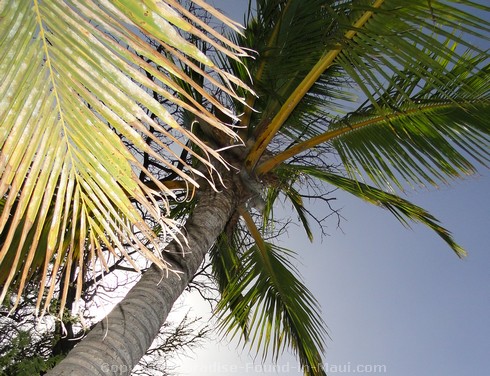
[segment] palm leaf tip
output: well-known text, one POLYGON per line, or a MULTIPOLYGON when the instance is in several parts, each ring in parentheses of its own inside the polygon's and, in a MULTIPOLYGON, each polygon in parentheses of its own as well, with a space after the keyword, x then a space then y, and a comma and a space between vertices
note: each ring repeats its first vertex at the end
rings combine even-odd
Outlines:
POLYGON ((403 224, 409 227, 409 224, 405 221, 408 219, 423 224, 432 230, 447 243, 459 258, 464 258, 468 253, 455 241, 450 231, 440 225, 440 222, 432 215, 424 209, 417 206, 397 196, 392 197, 384 197, 378 201, 378 205, 388 210, 395 215, 396 218, 403 224))
POLYGON ((341 189, 365 201, 388 210, 405 226, 410 227, 410 222, 419 223, 427 227, 433 231, 446 242, 459 258, 465 257, 467 253, 454 239, 450 231, 441 226, 438 220, 432 215, 424 209, 394 194, 386 192, 380 189, 347 177, 339 175, 313 167, 294 165, 288 165, 280 168, 291 168, 297 171, 301 171, 306 174, 321 180, 341 189))

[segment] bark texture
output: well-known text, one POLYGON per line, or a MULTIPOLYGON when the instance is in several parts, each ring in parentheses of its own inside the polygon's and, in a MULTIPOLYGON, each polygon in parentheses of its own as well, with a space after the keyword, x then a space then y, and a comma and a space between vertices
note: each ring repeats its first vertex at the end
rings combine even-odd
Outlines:
POLYGON ((186 254, 182 257, 182 250, 176 242, 170 243, 165 250, 174 268, 180 271, 179 275, 172 273, 167 275, 156 267, 152 266, 119 304, 98 324, 88 334, 68 355, 63 361, 46 374, 50 376, 129 375, 132 369, 146 352, 166 319, 175 301, 179 297, 202 263, 207 252, 223 229, 236 208, 239 194, 232 177, 225 180, 226 187, 220 192, 216 192, 207 187, 201 191, 196 207, 186 223, 184 230, 189 244, 186 254))

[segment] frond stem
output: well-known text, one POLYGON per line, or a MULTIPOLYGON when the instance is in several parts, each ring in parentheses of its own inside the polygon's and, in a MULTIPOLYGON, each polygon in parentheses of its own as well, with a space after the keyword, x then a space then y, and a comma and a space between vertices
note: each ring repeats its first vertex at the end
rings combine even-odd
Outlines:
MULTIPOLYGON (((415 113, 444 108, 449 107, 454 104, 446 102, 427 106, 414 108, 403 112, 394 113, 386 115, 380 115, 354 124, 348 123, 343 127, 338 129, 328 131, 324 133, 299 143, 292 147, 272 157, 261 164, 256 169, 256 174, 259 175, 266 173, 270 171, 286 160, 297 155, 302 152, 317 146, 349 132, 372 125, 373 124, 385 121, 389 121, 394 119, 408 116, 415 113)), ((460 106, 464 104, 459 103, 460 106)))
POLYGON ((57 88, 56 89, 55 79, 52 66, 49 52, 48 47, 46 41, 46 37, 45 32, 42 21, 39 6, 39 0, 34 0, 34 6, 39 27, 39 31, 43 46, 43 50, 45 51, 46 60, 46 64, 48 68, 49 72, 50 80, 52 84, 53 88, 53 93, 55 97, 56 101, 56 106, 58 107, 58 111, 60 118, 61 123, 65 125, 65 121, 63 116, 63 112, 60 106, 61 101, 60 100, 57 88))
MULTIPOLYGON (((329 51, 319 60, 282 106, 276 115, 257 138, 249 153, 245 162, 246 168, 250 171, 254 169, 259 159, 271 141, 292 112, 325 70, 331 66, 338 55, 342 52, 342 48, 341 44, 337 44, 336 48, 329 51)), ((372 10, 368 10, 352 25, 352 28, 344 34, 344 39, 351 40, 357 34, 359 29, 363 27, 375 12, 372 10)), ((375 9, 379 8, 384 2, 384 0, 376 0, 371 7, 375 9)))
POLYGON ((261 252, 265 254, 266 252, 266 247, 265 242, 257 227, 254 222, 252 217, 248 211, 242 206, 241 205, 238 209, 239 214, 241 215, 244 220, 247 227, 253 239, 255 240, 256 244, 261 252))
MULTIPOLYGON (((248 92, 246 100, 246 106, 243 115, 241 119, 240 123, 244 128, 241 134, 239 130, 239 134, 242 139, 246 139, 247 135, 242 133, 247 132, 253 111, 253 108, 257 97, 254 93, 248 92)), ((254 76, 254 82, 259 82, 265 69, 266 63, 266 58, 269 53, 269 49, 277 38, 281 24, 281 19, 276 24, 266 46, 265 52, 262 57, 261 61, 254 76)), ((281 16, 284 16, 290 6, 291 2, 289 0, 285 7, 283 12, 281 12, 281 16)))

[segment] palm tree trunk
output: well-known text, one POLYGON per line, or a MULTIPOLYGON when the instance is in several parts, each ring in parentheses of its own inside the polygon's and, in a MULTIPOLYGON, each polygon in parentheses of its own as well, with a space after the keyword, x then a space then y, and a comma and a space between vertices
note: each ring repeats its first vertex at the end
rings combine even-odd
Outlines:
POLYGON ((163 254, 180 274, 166 273, 152 265, 121 302, 100 322, 90 332, 68 355, 63 361, 46 375, 53 376, 67 375, 71 376, 104 375, 128 375, 148 349, 167 317, 175 301, 181 294, 203 261, 205 255, 221 232, 236 208, 239 197, 231 177, 225 180, 226 187, 219 194, 208 187, 201 191, 198 203, 185 225, 184 232, 188 241, 188 248, 182 257, 182 247, 174 241, 167 246, 163 254))

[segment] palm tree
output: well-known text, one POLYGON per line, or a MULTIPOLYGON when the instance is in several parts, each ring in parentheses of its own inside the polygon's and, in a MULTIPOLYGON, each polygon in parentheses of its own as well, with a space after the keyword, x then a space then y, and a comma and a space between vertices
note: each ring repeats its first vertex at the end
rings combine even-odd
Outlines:
POLYGON ((139 248, 154 264, 128 294, 50 374, 127 374, 151 343, 174 303, 208 253, 212 262, 214 276, 222 294, 218 310, 224 332, 239 335, 267 356, 270 349, 274 358, 285 346, 295 350, 307 375, 324 375, 321 363, 325 331, 317 303, 295 273, 290 252, 266 240, 274 230, 273 203, 280 198, 290 200, 309 236, 308 210, 303 206, 301 185, 318 182, 344 190, 392 212, 402 223, 421 222, 436 231, 461 258, 465 253, 433 216, 396 194, 405 187, 440 183, 476 171, 471 161, 488 162, 489 114, 488 52, 480 49, 478 41, 487 38, 490 24, 471 11, 489 12, 490 8, 472 2, 379 0, 335 1, 313 0, 257 0, 249 13, 246 30, 232 34, 229 43, 173 0, 143 8, 130 1, 88 6, 78 4, 13 2, 1 8, 2 76, 0 118, 2 122, 2 217, 1 284, 22 287, 28 278, 40 278, 39 304, 51 299, 57 282, 49 279, 49 271, 79 262, 79 288, 86 262, 102 255, 102 249, 124 253, 127 247, 139 248), (212 46, 221 70, 192 46, 160 26, 163 18, 200 39, 199 46, 212 46), (136 149, 163 166, 168 175, 161 178, 131 153, 136 149), (172 203, 177 191, 194 184, 196 195, 184 203, 172 203), (181 123, 172 119, 159 101, 172 101, 182 109, 181 123), (161 253, 155 233, 163 229, 174 238, 161 253), (180 227, 178 218, 163 217, 159 211, 170 207, 169 215, 185 214, 185 225, 180 227), (250 48, 258 54, 241 62, 236 56, 250 48), (142 31, 153 37, 159 47, 142 42, 142 31), (202 89, 214 86, 222 104, 202 89), (167 5, 184 14, 186 21, 176 17, 167 5), (175 143, 171 148, 151 128, 175 143), (154 222, 141 220, 142 214, 151 216, 154 222), (225 50, 212 37, 230 47, 225 50), (172 155, 178 163, 170 163, 167 155, 172 155))

